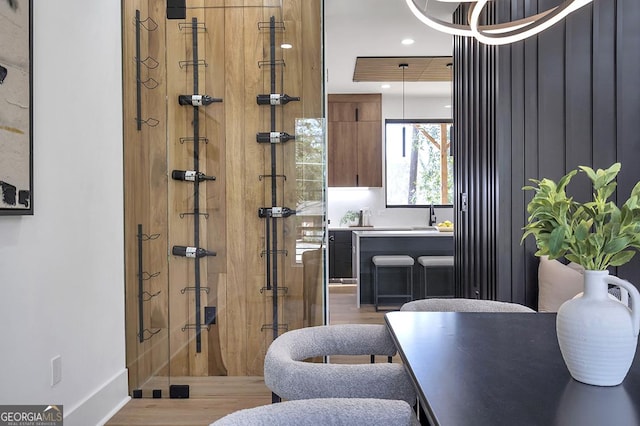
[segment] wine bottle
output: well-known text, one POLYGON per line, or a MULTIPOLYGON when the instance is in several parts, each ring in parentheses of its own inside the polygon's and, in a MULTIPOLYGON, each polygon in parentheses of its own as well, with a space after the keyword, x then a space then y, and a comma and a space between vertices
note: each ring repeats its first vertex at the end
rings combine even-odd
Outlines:
POLYGON ((270 208, 266 207, 262 207, 258 209, 258 215, 260 218, 271 217, 288 217, 296 214, 296 211, 287 207, 272 207, 270 208))
POLYGON ((173 170, 171 175, 172 179, 176 180, 185 181, 196 181, 201 182, 207 180, 215 181, 217 177, 212 176, 208 176, 201 172, 198 172, 194 170, 173 170))
POLYGON ((283 105, 288 103, 292 101, 300 101, 300 97, 296 97, 290 96, 286 94, 258 94, 257 97, 257 105, 283 105))
POLYGON ((189 246, 181 246, 175 245, 172 249, 172 254, 176 256, 181 256, 191 258, 201 258, 207 256, 216 256, 216 253, 202 248, 189 246))
POLYGON ((257 134, 257 142, 262 143, 283 143, 295 139, 295 136, 289 134, 285 132, 261 132, 257 134))
POLYGON ((220 102, 224 101, 220 98, 214 98, 210 96, 206 95, 201 95, 196 94, 192 95, 178 95, 178 101, 180 105, 205 106, 215 102, 220 102))

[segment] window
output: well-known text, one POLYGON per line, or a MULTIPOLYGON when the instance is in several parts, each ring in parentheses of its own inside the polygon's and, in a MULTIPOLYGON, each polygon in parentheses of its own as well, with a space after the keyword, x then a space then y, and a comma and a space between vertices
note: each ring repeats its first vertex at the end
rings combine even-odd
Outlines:
POLYGON ((451 120, 395 120, 389 119, 385 121, 386 143, 386 203, 388 207, 426 206, 430 204, 441 205, 451 205, 453 198, 453 159, 450 155, 451 120))
POLYGON ((302 256, 305 251, 321 249, 324 235, 324 220, 326 205, 324 186, 325 182, 324 177, 326 168, 325 161, 325 119, 296 119, 295 135, 296 177, 296 193, 297 197, 295 221, 296 225, 296 233, 295 260, 298 264, 302 263, 302 256))

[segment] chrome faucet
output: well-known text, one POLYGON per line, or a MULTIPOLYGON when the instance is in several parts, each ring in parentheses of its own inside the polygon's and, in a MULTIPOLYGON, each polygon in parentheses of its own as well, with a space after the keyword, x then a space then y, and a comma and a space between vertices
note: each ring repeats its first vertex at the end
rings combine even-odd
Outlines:
POLYGON ((429 217, 428 224, 429 226, 433 226, 435 225, 437 221, 433 204, 430 204, 429 209, 429 217))

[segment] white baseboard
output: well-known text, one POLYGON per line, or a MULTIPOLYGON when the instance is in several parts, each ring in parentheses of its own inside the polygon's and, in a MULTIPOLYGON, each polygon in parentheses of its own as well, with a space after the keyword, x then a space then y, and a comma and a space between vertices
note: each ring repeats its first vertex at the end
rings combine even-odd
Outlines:
POLYGON ((125 368, 114 376, 98 389, 77 405, 68 411, 65 406, 64 415, 64 422, 65 426, 74 426, 103 425, 121 408, 130 400, 128 393, 128 370, 125 368))
POLYGON ((104 425, 119 411, 131 400, 131 396, 128 396, 124 399, 115 407, 101 420, 97 423, 97 426, 102 426, 104 425))

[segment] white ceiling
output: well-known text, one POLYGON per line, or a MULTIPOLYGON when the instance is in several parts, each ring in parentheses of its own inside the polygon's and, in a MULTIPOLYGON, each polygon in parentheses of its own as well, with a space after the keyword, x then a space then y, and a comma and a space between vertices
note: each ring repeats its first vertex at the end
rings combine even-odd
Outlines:
MULTIPOLYGON (((325 30, 325 58, 327 86, 327 93, 380 93, 402 94, 402 82, 391 82, 391 89, 381 89, 381 83, 351 81, 357 56, 452 56, 452 36, 433 30, 422 23, 411 13, 404 0, 324 0, 325 30), (403 38, 412 38, 416 42, 412 45, 406 46, 401 44, 403 38)), ((449 82, 434 82, 428 83, 406 82, 405 93, 407 97, 415 95, 426 96, 450 96, 451 86, 449 82)), ((441 19, 450 21, 455 3, 429 2, 429 11, 441 19)))

